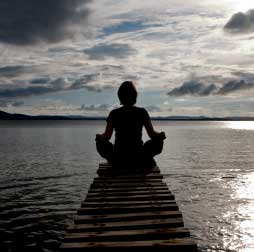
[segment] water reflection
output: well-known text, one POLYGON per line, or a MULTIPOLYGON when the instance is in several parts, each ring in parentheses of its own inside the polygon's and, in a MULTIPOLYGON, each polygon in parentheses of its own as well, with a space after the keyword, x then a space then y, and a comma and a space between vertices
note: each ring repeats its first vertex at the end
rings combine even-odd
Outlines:
POLYGON ((231 189, 231 193, 230 198, 225 209, 227 209, 222 216, 222 219, 229 223, 228 227, 222 230, 223 235, 222 237, 223 243, 222 247, 228 251, 247 252, 254 251, 254 208, 254 173, 252 173, 241 175, 234 179, 225 181, 224 186, 231 189))
POLYGON ((223 126, 226 128, 242 130, 254 130, 254 121, 228 121, 230 122, 225 122, 223 126))
POLYGON ((245 252, 254 251, 254 239, 253 241, 254 233, 254 179, 254 173, 250 173, 242 177, 236 187, 235 194, 233 197, 239 202, 240 202, 238 208, 238 212, 241 217, 238 224, 239 226, 239 233, 241 233, 241 242, 242 246, 239 251, 241 252, 245 252))

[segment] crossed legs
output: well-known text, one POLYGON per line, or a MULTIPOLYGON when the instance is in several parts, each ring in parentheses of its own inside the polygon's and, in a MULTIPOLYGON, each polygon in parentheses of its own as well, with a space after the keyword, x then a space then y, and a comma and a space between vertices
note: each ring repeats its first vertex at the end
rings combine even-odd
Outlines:
MULTIPOLYGON (((163 146, 163 140, 159 138, 153 138, 144 143, 142 152, 144 157, 140 157, 142 161, 145 166, 155 166, 156 164, 155 160, 153 158, 154 156, 159 154, 162 152, 163 146)), ((97 142, 96 140, 96 145, 98 153, 104 158, 111 164, 113 164, 112 163, 116 157, 114 157, 114 146, 111 142, 104 140, 98 140, 97 142)), ((128 153, 126 153, 126 156, 128 156, 128 153)))

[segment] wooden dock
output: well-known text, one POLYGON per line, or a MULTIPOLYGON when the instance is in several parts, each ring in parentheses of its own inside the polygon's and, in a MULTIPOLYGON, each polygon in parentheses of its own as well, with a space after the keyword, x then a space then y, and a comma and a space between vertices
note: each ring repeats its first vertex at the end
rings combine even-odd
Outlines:
POLYGON ((67 228, 65 237, 59 251, 111 251, 123 252, 126 251, 150 251, 189 252, 197 251, 197 245, 190 237, 190 233, 184 226, 182 215, 177 206, 174 196, 168 189, 167 185, 163 182, 163 178, 158 167, 156 167, 148 174, 113 174, 110 170, 107 164, 100 164, 98 172, 99 176, 95 178, 91 185, 85 200, 77 211, 77 215, 72 226, 67 228))

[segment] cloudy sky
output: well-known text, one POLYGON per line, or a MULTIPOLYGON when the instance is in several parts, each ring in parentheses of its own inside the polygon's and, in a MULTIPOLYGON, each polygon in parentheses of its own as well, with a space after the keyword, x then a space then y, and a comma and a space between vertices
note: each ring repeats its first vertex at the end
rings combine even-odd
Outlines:
POLYGON ((110 110, 119 105, 116 94, 118 86, 125 80, 134 80, 139 92, 138 105, 147 108, 152 115, 227 116, 254 116, 254 0, 201 0, 152 0, 148 1, 126 0, 22 0, 5 0, 0 2, 0 109, 13 113, 65 115, 107 115, 110 110))

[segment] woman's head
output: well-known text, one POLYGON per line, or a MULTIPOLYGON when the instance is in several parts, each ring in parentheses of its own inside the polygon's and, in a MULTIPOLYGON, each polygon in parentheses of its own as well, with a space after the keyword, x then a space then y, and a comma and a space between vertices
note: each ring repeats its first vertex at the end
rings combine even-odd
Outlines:
POLYGON ((122 83, 118 90, 118 97, 120 101, 121 104, 126 105, 134 105, 136 103, 137 97, 137 91, 132 81, 126 81, 122 83))

